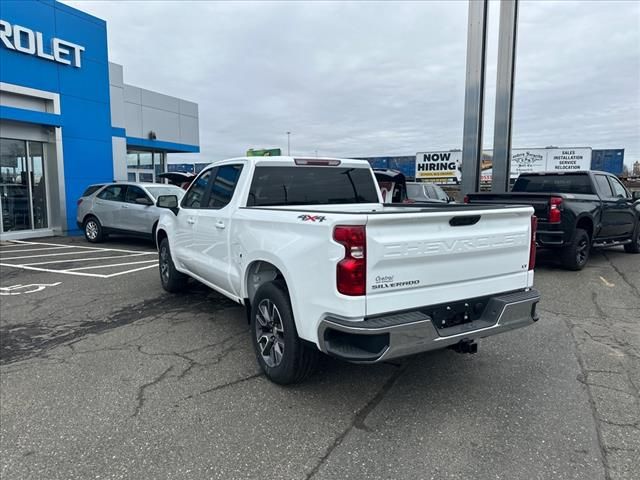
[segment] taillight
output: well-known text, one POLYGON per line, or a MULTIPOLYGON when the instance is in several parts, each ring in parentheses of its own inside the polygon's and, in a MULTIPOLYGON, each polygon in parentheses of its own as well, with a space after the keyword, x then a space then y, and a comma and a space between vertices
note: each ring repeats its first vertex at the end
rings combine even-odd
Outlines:
POLYGON ((561 223, 561 212, 560 208, 564 200, 560 197, 551 197, 549 201, 549 223, 561 223))
POLYGON ((83 201, 83 199, 78 199, 77 202, 77 206, 80 206, 83 201))
POLYGON ((531 215, 531 237, 530 250, 529 263, 528 270, 534 270, 535 266, 536 256, 536 240, 537 222, 537 218, 535 215, 531 215))
POLYGON ((333 233, 333 239, 344 246, 345 250, 345 257, 337 264, 336 275, 338 292, 345 295, 354 296, 364 295, 366 291, 366 231, 365 226, 336 226, 333 233))
POLYGON ((463 199, 463 202, 466 204, 468 204, 470 200, 468 195, 465 195, 463 199))

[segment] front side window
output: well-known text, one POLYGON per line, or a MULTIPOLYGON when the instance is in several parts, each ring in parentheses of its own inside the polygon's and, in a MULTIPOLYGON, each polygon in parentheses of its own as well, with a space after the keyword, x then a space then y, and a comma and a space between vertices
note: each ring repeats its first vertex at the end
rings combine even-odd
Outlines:
POLYGON ((218 167, 216 175, 212 183, 211 189, 208 201, 208 208, 222 208, 228 204, 231 200, 239 177, 242 170, 242 165, 226 165, 218 167))
POLYGON ((123 202, 124 200, 126 185, 112 185, 107 187, 98 194, 97 198, 104 200, 113 201, 123 202))
POLYGON ((615 178, 611 177, 609 177, 609 182, 610 182, 614 192, 614 196, 616 197, 625 198, 630 198, 630 196, 627 191, 625 187, 615 178))
POLYGON ((185 208, 202 208, 203 206, 204 199, 211 176, 212 170, 208 170, 197 178, 192 184, 185 196, 182 205, 185 208))
POLYGON ((144 199, 149 200, 149 199, 145 192, 140 188, 136 186, 128 186, 126 193, 125 200, 128 203, 137 203, 137 199, 144 199))

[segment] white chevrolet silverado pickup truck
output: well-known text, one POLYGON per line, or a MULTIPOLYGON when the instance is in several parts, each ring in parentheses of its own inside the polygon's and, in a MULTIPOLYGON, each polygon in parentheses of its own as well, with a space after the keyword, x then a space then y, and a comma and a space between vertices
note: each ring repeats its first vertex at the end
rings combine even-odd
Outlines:
POLYGON ((157 205, 167 209, 161 216, 157 229, 160 276, 163 288, 171 293, 182 290, 189 276, 248 308, 250 329, 258 363, 272 381, 283 384, 299 382, 309 374, 320 351, 343 360, 370 363, 446 347, 471 354, 477 350, 475 340, 536 322, 536 305, 541 296, 533 287, 535 248, 535 219, 531 206, 430 204, 384 205, 373 172, 365 160, 276 157, 248 157, 215 162, 200 173, 180 202, 172 195, 159 196, 157 205))

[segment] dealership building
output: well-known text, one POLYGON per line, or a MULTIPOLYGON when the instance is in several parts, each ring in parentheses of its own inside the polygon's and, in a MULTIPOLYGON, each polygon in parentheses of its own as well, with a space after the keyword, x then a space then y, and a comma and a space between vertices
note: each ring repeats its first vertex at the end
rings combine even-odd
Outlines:
POLYGON ((124 83, 122 66, 108 61, 107 30, 105 21, 53 0, 0 0, 0 240, 76 232, 76 201, 89 184, 117 181, 155 182, 158 173, 166 170, 167 153, 199 153, 199 132, 198 105, 192 102, 124 83))

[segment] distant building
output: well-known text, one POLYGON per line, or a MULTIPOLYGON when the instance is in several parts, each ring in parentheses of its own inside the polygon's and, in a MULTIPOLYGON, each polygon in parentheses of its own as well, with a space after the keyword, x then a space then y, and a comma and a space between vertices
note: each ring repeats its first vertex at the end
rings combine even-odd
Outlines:
POLYGON ((631 173, 635 176, 640 176, 640 161, 636 161, 633 166, 633 173, 631 173))

